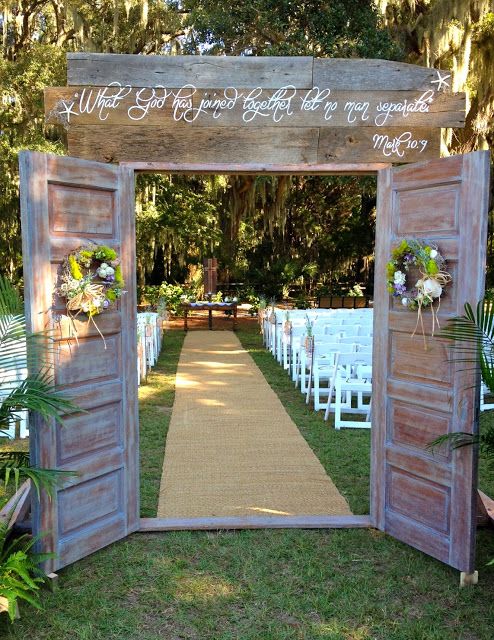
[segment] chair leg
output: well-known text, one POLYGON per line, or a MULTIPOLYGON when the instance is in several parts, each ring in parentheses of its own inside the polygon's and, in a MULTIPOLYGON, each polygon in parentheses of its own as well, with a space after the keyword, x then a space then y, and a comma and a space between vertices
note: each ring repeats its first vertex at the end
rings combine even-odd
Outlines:
POLYGON ((314 358, 312 353, 310 358, 309 369, 309 374, 307 387, 306 398, 306 402, 307 406, 310 402, 311 394, 312 383, 314 358))
POLYGON ((335 386, 335 429, 340 431, 341 423, 341 397, 342 393, 341 384, 340 378, 337 378, 335 386))

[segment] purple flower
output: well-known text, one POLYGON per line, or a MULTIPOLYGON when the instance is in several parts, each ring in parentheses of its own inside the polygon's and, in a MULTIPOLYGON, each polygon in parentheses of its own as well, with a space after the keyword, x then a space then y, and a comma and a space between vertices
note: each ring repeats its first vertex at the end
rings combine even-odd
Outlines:
POLYGON ((103 302, 103 308, 106 309, 110 306, 110 301, 107 299, 106 298, 103 302))
POLYGON ((115 277, 112 273, 111 275, 107 275, 105 278, 106 282, 108 282, 110 283, 115 281, 115 277))

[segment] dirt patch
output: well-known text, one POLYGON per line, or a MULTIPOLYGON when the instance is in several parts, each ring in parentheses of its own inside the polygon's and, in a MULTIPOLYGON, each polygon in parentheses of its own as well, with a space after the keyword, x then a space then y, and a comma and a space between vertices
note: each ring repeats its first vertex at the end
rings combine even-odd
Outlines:
MULTIPOLYGON (((208 330, 208 310, 199 310, 188 314, 188 331, 201 330, 208 330)), ((233 317, 225 315, 223 311, 213 311, 213 331, 231 331, 233 327, 233 317)), ((244 309, 238 309, 237 322, 238 328, 253 327, 258 324, 257 316, 252 317, 244 309)), ((165 329, 174 330, 183 330, 184 322, 182 317, 171 317, 165 324, 165 329)))

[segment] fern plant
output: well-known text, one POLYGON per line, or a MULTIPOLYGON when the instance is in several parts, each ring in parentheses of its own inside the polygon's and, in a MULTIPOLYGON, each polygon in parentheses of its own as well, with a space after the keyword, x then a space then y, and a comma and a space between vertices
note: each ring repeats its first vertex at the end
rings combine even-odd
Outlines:
POLYGON ((41 606, 39 592, 40 586, 44 583, 45 579, 44 573, 39 568, 39 564, 54 554, 35 554, 32 549, 37 540, 27 535, 12 538, 7 522, 0 522, 0 597, 5 598, 8 607, 7 612, 12 623, 15 618, 19 600, 24 600, 40 610, 41 606))

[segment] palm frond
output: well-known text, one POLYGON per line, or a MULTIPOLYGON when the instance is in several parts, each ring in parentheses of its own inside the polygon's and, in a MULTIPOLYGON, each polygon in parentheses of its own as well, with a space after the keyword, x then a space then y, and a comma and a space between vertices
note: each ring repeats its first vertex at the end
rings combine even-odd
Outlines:
POLYGON ((455 433, 443 434, 428 444, 425 448, 434 453, 439 449, 450 446, 453 450, 467 446, 471 446, 478 443, 481 437, 477 434, 472 434, 465 432, 453 432, 455 433))
POLYGON ((9 466, 25 467, 29 465, 29 452, 25 451, 2 450, 0 453, 0 476, 3 469, 9 466))
POLYGON ((24 305, 21 297, 16 289, 10 280, 0 274, 0 316, 18 315, 23 316, 24 314, 24 305))
POLYGON ((35 489, 38 499, 40 498, 41 489, 44 489, 50 498, 54 498, 56 489, 66 480, 77 475, 77 472, 53 469, 47 469, 35 467, 25 467, 7 466, 0 472, 4 474, 4 483, 7 484, 13 479, 16 491, 20 484, 20 482, 30 478, 32 487, 35 489))
POLYGON ((53 418, 63 424, 62 415, 81 410, 64 396, 63 392, 56 390, 51 383, 51 378, 45 370, 36 374, 29 376, 12 389, 6 397, 1 400, 0 407, 0 426, 6 421, 10 421, 15 411, 24 410, 36 411, 45 419, 53 418))
POLYGON ((471 364, 470 369, 480 369, 483 380, 490 390, 494 392, 494 311, 491 305, 487 303, 483 299, 478 302, 475 311, 469 303, 464 305, 465 315, 450 319, 446 328, 439 333, 439 337, 453 341, 452 347, 454 354, 461 356, 452 358, 452 362, 471 364))

